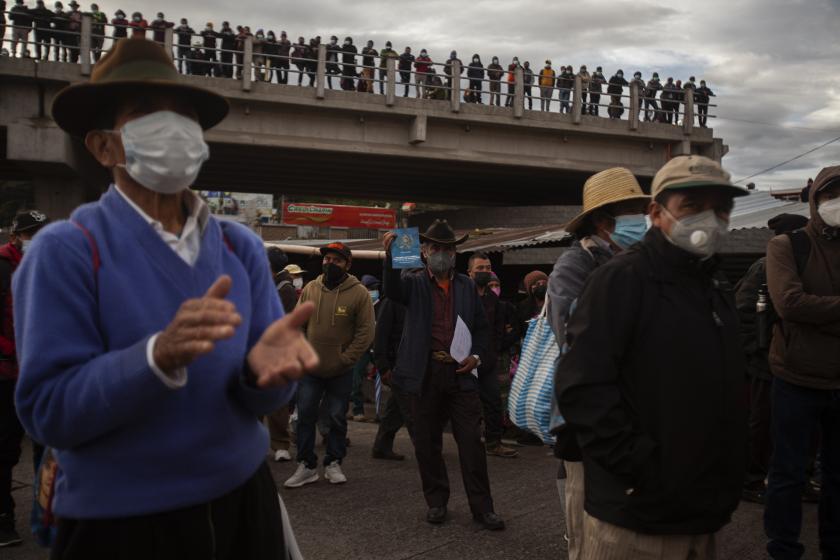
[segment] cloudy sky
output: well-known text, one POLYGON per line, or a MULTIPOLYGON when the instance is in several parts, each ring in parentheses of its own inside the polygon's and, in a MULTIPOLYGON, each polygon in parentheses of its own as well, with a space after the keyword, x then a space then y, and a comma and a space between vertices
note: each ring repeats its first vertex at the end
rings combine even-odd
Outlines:
MULTIPOLYGON (((433 59, 443 61, 454 48, 464 61, 477 51, 486 63, 495 54, 505 63, 515 55, 539 68, 547 57, 552 59, 556 68, 564 64, 602 66, 607 77, 621 67, 627 76, 640 69, 646 81, 654 70, 663 78, 687 79, 690 74, 706 80, 717 96, 719 120, 712 120, 716 132, 731 148, 723 163, 737 180, 752 175, 840 136, 840 42, 836 39, 840 18, 840 0, 657 0, 552 2, 533 0, 412 1, 334 0, 263 1, 255 0, 148 0, 119 3, 108 0, 99 4, 110 16, 119 6, 129 13, 139 8, 150 21, 160 9, 171 21, 186 17, 197 30, 207 21, 228 20, 234 25, 287 31, 289 36, 352 36, 357 44, 371 38, 379 49, 389 39, 399 52, 408 44, 416 52, 426 47, 433 59)), ((840 163, 840 140, 779 169, 753 178, 759 188, 798 187, 824 166, 840 163)))

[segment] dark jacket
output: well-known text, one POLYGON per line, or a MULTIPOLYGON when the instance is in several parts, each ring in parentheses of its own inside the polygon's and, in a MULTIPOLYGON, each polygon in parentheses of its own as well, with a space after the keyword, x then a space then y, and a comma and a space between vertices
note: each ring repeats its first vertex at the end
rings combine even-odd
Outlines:
POLYGON ((467 73, 467 77, 472 80, 483 80, 485 72, 483 65, 479 62, 471 62, 468 67, 467 73))
POLYGON ((356 56, 358 52, 356 45, 351 44, 347 45, 342 45, 342 62, 346 65, 355 65, 356 61, 356 56))
POLYGON ((282 271, 275 276, 277 291, 284 309, 287 314, 293 311, 297 304, 298 296, 296 288, 294 287, 293 280, 290 274, 286 271, 282 271))
POLYGON ((203 44, 206 49, 215 49, 217 44, 217 39, 219 38, 220 34, 213 30, 204 29, 200 34, 203 39, 203 44))
POLYGON ((506 318, 501 300, 491 291, 487 289, 484 294, 479 296, 481 300, 490 329, 489 343, 487 346, 486 356, 482 356, 482 366, 480 374, 486 371, 494 372, 496 367, 496 362, 499 355, 503 350, 502 346, 505 341, 506 330, 505 326, 506 318))
POLYGON ((655 99, 658 91, 662 89, 662 85, 660 80, 654 80, 652 79, 647 82, 647 85, 644 91, 645 96, 651 99, 655 99))
POLYGON ((395 367, 405 322, 406 310, 404 306, 389 299, 383 299, 380 304, 378 311, 374 344, 374 362, 380 373, 392 372, 395 367))
POLYGON ((504 69, 500 64, 496 63, 491 63, 487 68, 487 77, 491 80, 495 80, 497 81, 501 79, 504 73, 504 69))
POLYGON ((609 83, 607 90, 609 94, 617 95, 621 95, 624 87, 629 85, 626 79, 617 75, 610 78, 609 83))
POLYGON ((767 282, 773 305, 781 320, 775 324, 770 351, 770 366, 773 374, 790 383, 814 389, 840 389, 840 230, 827 226, 818 212, 815 199, 817 190, 829 181, 840 178, 840 166, 826 168, 819 173, 811 188, 810 201, 811 216, 805 231, 811 241, 807 263, 801 276, 798 271, 790 240, 785 234, 775 237, 768 243, 767 260, 767 282))
POLYGON ((590 81, 589 91, 592 92, 598 93, 602 92, 602 88, 606 81, 602 73, 598 72, 594 72, 590 81))
POLYGON ((464 70, 464 66, 462 61, 458 58, 452 59, 451 58, 446 61, 444 68, 444 74, 447 76, 451 76, 452 70, 452 66, 456 61, 459 65, 459 75, 463 74, 464 70))
POLYGON ((761 285, 767 283, 766 274, 766 258, 762 257, 755 262, 741 279, 736 287, 735 299, 740 321, 741 338, 747 363, 747 372, 749 376, 768 381, 772 380, 768 359, 768 349, 758 348, 758 342, 756 318, 756 306, 758 299, 758 292, 761 285))
POLYGON ((709 88, 704 86, 696 89, 694 95, 694 99, 696 103, 704 104, 708 104, 711 96, 715 96, 714 92, 709 88))
POLYGON ((25 5, 14 5, 9 12, 9 19, 15 27, 28 28, 32 27, 33 19, 31 12, 25 5))
POLYGON ((226 50, 233 50, 235 46, 236 42, 236 34, 231 28, 225 29, 223 28, 218 34, 218 36, 221 40, 221 49, 226 50))
POLYGON ((557 87, 565 89, 572 89, 574 86, 575 77, 574 73, 568 71, 561 72, 557 80, 557 87))
POLYGON ((45 7, 36 7, 30 11, 33 19, 36 30, 50 30, 52 17, 54 15, 52 11, 45 7))
POLYGON ((186 47, 190 45, 193 36, 196 32, 188 25, 181 25, 174 30, 177 35, 177 44, 182 47, 186 47))
MULTIPOLYGON (((114 38, 123 38, 127 37, 127 33, 130 22, 125 18, 115 18, 111 20, 111 24, 114 28, 113 33, 114 38)), ((55 21, 55 17, 53 13, 53 21, 55 21)))
POLYGON ((731 286, 716 269, 716 260, 702 261, 671 244, 657 227, 649 231, 643 242, 618 255, 591 274, 566 330, 571 345, 556 374, 556 390, 559 406, 569 425, 576 431, 586 471, 585 510, 600 520, 638 532, 663 535, 714 533, 726 525, 739 502, 746 461, 747 408, 744 397, 744 361, 738 333, 738 322, 731 286))
MULTIPOLYGON (((383 285, 385 297, 406 306, 406 320, 393 377, 393 384, 407 393, 414 394, 420 393, 427 370, 431 352, 432 300, 432 279, 426 269, 401 272, 391 266, 391 258, 389 250, 384 263, 383 285)), ((451 289, 454 297, 453 314, 456 319, 460 316, 472 335, 472 355, 478 355, 485 364, 490 335, 490 328, 475 285, 469 277, 457 273, 453 276, 451 289)), ((462 390, 477 390, 477 381, 473 375, 466 374, 458 376, 462 390)))
POLYGON ((403 52, 399 57, 398 67, 400 71, 406 72, 410 72, 415 58, 413 54, 403 52))

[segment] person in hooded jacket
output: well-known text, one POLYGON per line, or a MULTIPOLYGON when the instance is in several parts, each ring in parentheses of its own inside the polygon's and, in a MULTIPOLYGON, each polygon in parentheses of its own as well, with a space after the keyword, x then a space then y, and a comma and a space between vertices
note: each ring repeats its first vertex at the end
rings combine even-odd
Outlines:
POLYGON ((747 195, 749 191, 731 184, 730 177, 714 160, 700 156, 677 156, 659 170, 651 183, 650 228, 643 240, 600 266, 590 275, 564 333, 569 347, 554 376, 557 404, 580 449, 586 481, 581 559, 712 559, 716 557, 715 534, 728 523, 739 502, 746 457, 746 408, 743 401, 744 362, 731 286, 719 269, 716 255, 727 236, 734 197, 747 195))
MULTIPOLYGON (((267 75, 266 81, 270 83, 274 81, 275 70, 279 68, 279 46, 274 31, 270 30, 266 33, 266 38, 263 45, 263 53, 266 59, 267 75)), ((279 82, 279 70, 277 73, 279 82)))
POLYGON ((656 98, 657 94, 663 87, 660 81, 658 73, 654 72, 651 79, 648 82, 644 90, 644 111, 644 122, 652 121, 656 122, 662 120, 656 98))
POLYGON ((561 67, 561 71, 557 81, 557 86, 559 89, 559 97, 561 102, 560 113, 571 113, 571 106, 570 101, 572 90, 574 86, 575 77, 572 66, 570 65, 561 67))
POLYGON ((805 549, 799 541, 802 517, 801 499, 807 480, 806 468, 809 460, 811 435, 818 429, 821 433, 822 482, 819 512, 820 551, 823 558, 840 558, 840 404, 840 166, 823 168, 813 183, 809 199, 810 219, 804 231, 775 237, 768 243, 766 267, 768 288, 773 307, 781 320, 775 324, 769 355, 770 369, 774 376, 771 399, 771 427, 773 450, 770 462, 764 519, 768 555, 774 559, 801 558, 805 549))
POLYGON ((669 124, 675 124, 678 122, 679 118, 677 113, 679 105, 676 100, 679 92, 678 88, 675 84, 672 77, 667 78, 667 79, 660 97, 663 114, 663 122, 667 122, 669 124))
MULTIPOLYGON (((110 21, 113 28, 113 37, 115 42, 119 40, 127 37, 127 31, 130 22, 126 18, 125 12, 120 9, 115 12, 115 17, 110 21)), ((58 48, 58 42, 56 38, 55 42, 57 51, 58 48)), ((55 3, 60 5, 60 2, 55 3)))
MULTIPOLYGON (((67 46, 71 44, 68 34, 70 22, 69 14, 64 11, 62 2, 56 1, 54 7, 52 21, 52 35, 54 43, 54 50, 55 54, 54 59, 57 63, 59 59, 63 62, 68 62, 68 50, 67 46)), ((126 21, 129 26, 131 22, 126 21)))
POLYGON ((631 81, 631 85, 635 84, 638 94, 637 119, 641 118, 641 116, 643 109, 643 105, 646 100, 645 97, 646 85, 642 77, 642 73, 640 71, 636 71, 634 74, 633 80, 631 81))
POLYGON ((163 12, 158 12, 154 21, 150 25, 150 27, 153 31, 153 40, 163 45, 165 41, 166 29, 174 27, 174 23, 166 20, 163 12))
POLYGON ((622 101, 623 88, 629 85, 627 81, 624 77, 623 70, 619 69, 614 76, 610 78, 607 90, 611 97, 610 106, 608 112, 610 118, 617 119, 621 117, 624 111, 624 107, 622 101))
POLYGON ((707 86, 705 80, 700 80, 700 87, 695 90, 694 99, 696 104, 698 116, 699 125, 704 128, 707 126, 707 122, 710 97, 715 96, 714 92, 709 88, 707 86))
POLYGON ((469 88, 468 90, 470 102, 474 103, 483 104, 482 96, 483 86, 483 81, 485 74, 485 70, 478 53, 473 55, 472 60, 468 67, 467 74, 469 81, 469 88))
POLYGON ((341 71, 339 64, 338 65, 339 56, 342 51, 342 49, 338 42, 338 37, 334 35, 330 37, 330 41, 326 46, 326 76, 329 89, 333 89, 332 77, 340 75, 341 71))
POLYGON ((340 466, 346 454, 347 413, 353 381, 353 367, 374 341, 375 325, 373 304, 367 289, 353 276, 348 273, 352 263, 352 253, 344 243, 334 242, 320 248, 323 259, 323 274, 307 285, 301 294, 299 302, 314 301, 316 308, 305 329, 307 339, 319 355, 321 363, 318 369, 300 380, 297 398, 298 420, 296 435, 298 469, 285 483, 286 488, 296 488, 318 481, 318 458, 314 451, 316 426, 322 398, 329 414, 330 424, 324 461, 325 478, 334 485, 348 481, 340 466))
POLYGON ((264 30, 258 29, 252 43, 252 64, 256 81, 266 81, 266 65, 265 50, 264 50, 266 39, 264 30))
POLYGON ((358 50, 351 37, 346 37, 342 47, 342 76, 341 85, 342 89, 351 91, 355 89, 355 79, 357 75, 356 66, 356 57, 358 50))
POLYGON ((376 65, 375 60, 379 55, 378 51, 374 47, 374 42, 369 40, 366 46, 361 49, 363 67, 358 87, 358 91, 362 92, 373 93, 374 91, 375 69, 376 65))
POLYGON ((535 79, 534 73, 529 61, 525 61, 523 67, 523 73, 524 95, 527 100, 529 110, 533 110, 533 102, 532 89, 535 79))
POLYGON ((134 12, 129 25, 131 29, 131 38, 146 38, 146 31, 149 26, 148 22, 143 17, 141 12, 134 12))
POLYGON ((192 38, 195 33, 194 29, 189 26, 187 18, 182 18, 179 26, 174 30, 177 37, 177 65, 180 73, 189 73, 189 69, 185 68, 186 64, 186 59, 189 53, 189 48, 192 38))
POLYGON ((505 107, 512 107, 515 99, 516 73, 517 69, 521 69, 522 67, 518 58, 519 57, 514 57, 510 65, 508 66, 507 73, 508 94, 506 100, 505 107))
POLYGON ((237 40, 237 35, 230 26, 229 22, 223 21, 221 31, 218 32, 218 36, 221 41, 221 51, 219 54, 219 69, 220 75, 228 78, 232 78, 234 74, 233 58, 237 40))
POLYGON ((457 56, 457 52, 453 50, 450 54, 450 57, 447 61, 444 67, 444 73, 446 76, 446 88, 447 86, 446 98, 451 100, 453 80, 452 71, 453 65, 457 62, 459 69, 458 80, 464 71, 464 66, 462 61, 457 56))
POLYGON ((588 114, 595 116, 599 116, 600 102, 601 93, 606 82, 605 78, 602 71, 602 67, 598 66, 592 75, 589 88, 590 94, 590 103, 588 107, 588 114))
POLYGON ((292 50, 292 56, 294 64, 297 68, 298 80, 298 86, 302 86, 303 79, 306 72, 307 65, 306 61, 310 58, 312 54, 308 46, 305 41, 305 38, 301 36, 298 41, 294 46, 292 50))
MULTIPOLYGON (((52 11, 45 7, 44 0, 38 0, 35 9, 31 10, 35 30, 34 34, 35 44, 35 55, 38 60, 48 60, 51 40, 51 20, 53 15, 52 11)), ((2 40, 2 34, 0 34, 0 40, 2 40)))
POLYGON ((591 80, 591 76, 588 71, 586 65, 581 65, 581 66, 577 75, 581 80, 581 92, 582 114, 587 114, 587 97, 591 80))
POLYGON ((504 74, 504 69, 499 63, 499 58, 494 56, 490 65, 487 66, 487 76, 490 81, 489 89, 490 93, 490 100, 489 104, 499 106, 501 105, 500 97, 501 85, 501 80, 504 74))

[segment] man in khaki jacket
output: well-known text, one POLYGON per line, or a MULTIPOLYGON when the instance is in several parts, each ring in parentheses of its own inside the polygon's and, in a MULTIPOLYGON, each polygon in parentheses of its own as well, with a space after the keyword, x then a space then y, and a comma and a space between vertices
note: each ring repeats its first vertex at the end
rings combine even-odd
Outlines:
POLYGON ((768 540, 767 551, 773 559, 801 558, 805 549, 799 541, 802 513, 801 498, 807 479, 806 470, 813 435, 817 429, 821 434, 822 489, 819 510, 820 549, 823 558, 840 558, 840 413, 840 165, 823 169, 812 185, 809 198, 811 218, 805 229, 776 237, 769 242, 767 257, 767 281, 772 303, 780 319, 775 325, 769 356, 771 371, 774 376, 772 392, 771 431, 774 446, 769 471, 764 524, 768 540))
POLYGON ((347 413, 352 385, 353 366, 370 347, 374 339, 375 320, 372 300, 367 290, 356 277, 348 274, 352 261, 351 251, 344 243, 333 242, 320 249, 323 259, 323 274, 306 286, 301 294, 299 302, 314 301, 316 309, 306 326, 306 337, 320 357, 320 365, 318 369, 301 379, 297 397, 298 421, 296 434, 298 469, 284 484, 289 488, 297 488, 317 481, 319 477, 317 469, 318 458, 314 451, 319 406, 323 398, 329 414, 330 427, 324 461, 326 479, 335 485, 348 481, 340 466, 346 453, 347 413))

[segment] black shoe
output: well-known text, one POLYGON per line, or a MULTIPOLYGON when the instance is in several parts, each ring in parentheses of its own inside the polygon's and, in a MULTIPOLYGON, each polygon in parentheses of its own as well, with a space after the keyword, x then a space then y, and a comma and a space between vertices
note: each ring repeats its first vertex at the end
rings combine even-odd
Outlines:
POLYGON ((478 523, 482 525, 484 529, 495 531, 500 531, 505 529, 505 522, 495 513, 491 511, 479 514, 474 514, 473 518, 478 523))
POLYGON ((442 524, 445 522, 447 515, 447 509, 445 505, 440 507, 433 507, 428 510, 426 517, 426 521, 431 524, 442 524))
POLYGON ((7 513, 0 515, 0 548, 18 545, 22 543, 22 540, 15 528, 15 521, 13 515, 7 513))
POLYGON ((372 452, 372 458, 377 459, 389 460, 398 461, 402 461, 406 458, 403 454, 398 454, 392 451, 382 451, 375 449, 372 452))
POLYGON ((763 505, 765 502, 766 489, 763 483, 759 484, 761 485, 745 486, 742 490, 742 500, 763 505))

